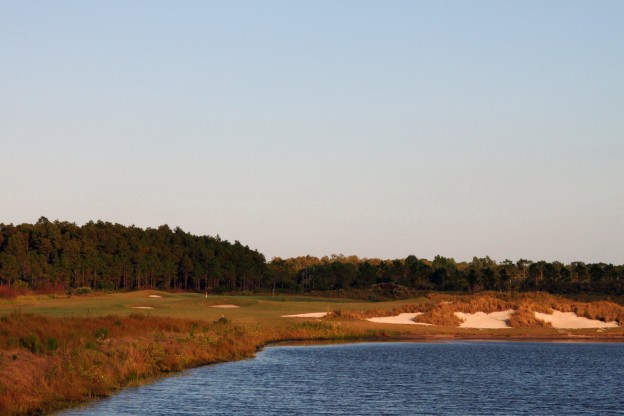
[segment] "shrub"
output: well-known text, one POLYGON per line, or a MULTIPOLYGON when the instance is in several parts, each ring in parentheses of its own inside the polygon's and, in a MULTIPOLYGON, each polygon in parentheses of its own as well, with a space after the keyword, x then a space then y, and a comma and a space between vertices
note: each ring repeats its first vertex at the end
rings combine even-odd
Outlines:
POLYGON ((77 295, 85 295, 93 293, 92 289, 89 287, 80 287, 70 291, 70 294, 77 295))
POLYGON ((84 345, 85 349, 96 350, 97 348, 97 344, 93 341, 90 340, 86 342, 85 343, 84 345))
POLYGON ((20 340, 14 335, 12 335, 7 338, 6 343, 7 348, 16 348, 20 344, 20 340))
POLYGON ((109 329, 106 327, 102 327, 98 329, 95 334, 97 339, 103 339, 109 336, 109 329))
POLYGON ((455 309, 446 304, 439 304, 432 308, 415 317, 414 321, 420 323, 426 323, 441 326, 456 327, 460 325, 461 321, 454 313, 455 309))
POLYGON ((510 317, 509 322, 510 326, 515 328, 538 327, 550 327, 553 326, 549 323, 536 318, 535 315, 535 311, 536 307, 528 302, 521 302, 518 306, 514 313, 510 317))
POLYGON ((194 337, 196 327, 198 326, 197 322, 191 322, 189 329, 189 337, 194 337))
POLYGON ((58 348, 58 342, 56 338, 50 337, 46 339, 46 349, 49 351, 56 351, 58 348))
POLYGON ((25 348, 32 352, 32 353, 37 354, 41 352, 43 348, 42 344, 39 338, 36 334, 30 334, 20 340, 21 345, 25 348))
POLYGON ((18 285, 11 286, 7 285, 0 284, 0 299, 13 299, 18 296, 26 294, 28 291, 27 289, 18 285))
POLYGON ((49 295, 58 294, 62 293, 66 291, 66 286, 61 283, 57 283, 45 282, 37 285, 33 285, 34 293, 38 295, 49 295))

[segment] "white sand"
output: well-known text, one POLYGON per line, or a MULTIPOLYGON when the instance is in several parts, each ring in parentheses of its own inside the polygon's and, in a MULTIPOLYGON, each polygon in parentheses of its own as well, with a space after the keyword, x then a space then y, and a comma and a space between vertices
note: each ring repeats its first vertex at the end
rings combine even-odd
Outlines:
POLYGON ((463 321, 459 326, 463 328, 494 329, 499 329, 510 328, 508 321, 514 310, 510 309, 510 310, 495 312, 487 314, 483 312, 477 312, 473 314, 459 312, 455 312, 454 315, 463 321))
POLYGON ((316 312, 312 313, 307 313, 291 315, 282 315, 282 317, 299 318, 321 318, 327 315, 329 313, 327 312, 316 312))
POLYGON ((210 307, 217 308, 239 308, 239 306, 231 304, 222 304, 220 305, 213 305, 210 307))
POLYGON ((594 320, 583 317, 579 317, 573 312, 564 312, 553 310, 553 314, 547 314, 535 312, 535 317, 540 320, 551 323, 554 328, 571 329, 594 328, 611 328, 618 327, 617 322, 606 322, 598 320, 594 320))
POLYGON ((422 315, 422 311, 417 313, 402 313, 396 316, 384 317, 378 317, 368 318, 367 321, 378 323, 400 324, 415 325, 430 325, 432 324, 415 322, 412 320, 417 316, 422 315))
POLYGON ((153 294, 151 295, 150 295, 147 297, 154 298, 160 298, 163 296, 153 294))
POLYGON ((131 308, 138 309, 154 309, 153 307, 147 306, 136 306, 131 308))

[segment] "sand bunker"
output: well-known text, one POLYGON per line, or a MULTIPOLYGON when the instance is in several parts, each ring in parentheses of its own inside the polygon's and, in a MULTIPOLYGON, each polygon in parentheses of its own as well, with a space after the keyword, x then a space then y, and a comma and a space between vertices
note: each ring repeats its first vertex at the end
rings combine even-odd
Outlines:
POLYGON ((463 321, 460 325, 461 328, 495 329, 499 329, 510 328, 509 323, 510 315, 515 311, 511 309, 505 311, 495 312, 487 314, 483 312, 477 312, 473 314, 468 313, 456 312, 454 313, 456 317, 463 321))
POLYGON ((160 298, 163 296, 153 294, 151 295, 150 295, 147 297, 154 298, 160 298))
POLYGON ((400 324, 413 325, 430 325, 432 324, 415 322, 412 320, 417 316, 422 314, 422 311, 417 313, 402 313, 396 316, 384 317, 378 317, 368 318, 367 321, 378 323, 400 324))
POLYGON ((552 327, 556 328, 567 329, 598 328, 611 328, 618 327, 617 322, 606 322, 598 320, 594 320, 583 317, 579 317, 573 312, 564 312, 553 310, 553 314, 547 314, 535 312, 535 317, 540 320, 551 323, 552 327))
POLYGON ((321 318, 327 315, 329 313, 327 312, 315 312, 311 313, 307 313, 291 315, 282 315, 282 317, 299 318, 321 318))
POLYGON ((149 306, 136 306, 131 308, 138 309, 154 309, 153 307, 149 306))
POLYGON ((238 305, 228 304, 223 304, 219 305, 211 305, 211 307, 216 308, 239 308, 239 306, 238 305))

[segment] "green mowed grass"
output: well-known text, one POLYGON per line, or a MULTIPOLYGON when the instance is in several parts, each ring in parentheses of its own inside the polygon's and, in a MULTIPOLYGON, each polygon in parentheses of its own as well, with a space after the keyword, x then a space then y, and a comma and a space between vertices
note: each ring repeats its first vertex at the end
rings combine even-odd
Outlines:
MULTIPOLYGON (((223 316, 236 323, 255 325, 265 328, 290 326, 299 322, 313 321, 317 318, 286 318, 281 316, 315 312, 330 312, 336 310, 349 310, 366 311, 372 309, 390 310, 405 304, 425 303, 427 299, 423 298, 383 302, 368 302, 359 300, 292 295, 219 296, 194 293, 175 293, 147 290, 141 291, 68 297, 43 295, 18 297, 14 300, 0 300, 0 317, 14 313, 28 313, 54 317, 92 317, 112 315, 126 316, 132 314, 176 318, 210 322, 215 321, 223 316), (216 305, 235 305, 239 308, 217 308, 216 305)), ((562 331, 551 328, 517 328, 501 330, 490 330, 468 329, 453 327, 385 324, 373 323, 363 320, 349 320, 331 319, 329 322, 360 330, 384 330, 389 337, 432 335, 468 337, 495 337, 504 339, 508 337, 533 338, 562 336, 562 332, 584 336, 597 336, 608 335, 595 329, 573 330, 562 331)), ((608 331, 609 335, 624 334, 624 328, 615 328, 608 331)))
POLYGON ((282 315, 288 315, 315 312, 330 312, 336 310, 390 309, 406 303, 415 303, 424 302, 422 298, 402 301, 382 302, 366 302, 349 299, 324 298, 296 295, 226 296, 206 295, 194 293, 173 293, 148 290, 142 291, 84 296, 58 297, 45 295, 20 297, 14 300, 0 300, 0 315, 7 315, 15 312, 39 314, 47 316, 63 317, 72 316, 79 317, 140 314, 198 320, 214 321, 223 316, 234 321, 244 323, 272 323, 293 321, 301 318, 283 318, 282 315), (235 305, 239 308, 218 308, 217 305, 235 305))

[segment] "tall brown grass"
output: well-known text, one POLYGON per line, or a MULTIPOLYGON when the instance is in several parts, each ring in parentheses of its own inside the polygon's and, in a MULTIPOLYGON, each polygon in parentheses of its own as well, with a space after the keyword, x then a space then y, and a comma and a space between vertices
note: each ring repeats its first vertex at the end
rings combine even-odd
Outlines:
POLYGON ((420 312, 423 306, 419 304, 403 304, 391 309, 383 309, 379 308, 364 310, 335 310, 328 315, 326 319, 355 320, 361 320, 376 317, 394 316, 403 313, 409 313, 420 312))
POLYGON ((19 296, 24 295, 30 292, 28 288, 20 286, 14 286, 16 285, 11 286, 3 284, 0 284, 0 299, 14 299, 19 296))
POLYGON ((269 342, 284 340, 304 340, 375 336, 371 330, 349 331, 339 323, 327 322, 302 322, 288 326, 263 327, 256 325, 240 325, 224 320, 214 322, 194 321, 146 316, 138 314, 127 317, 109 316, 97 318, 52 318, 27 314, 16 313, 0 318, 0 415, 39 414, 108 394, 125 386, 142 382, 169 372, 205 364, 235 360, 251 356, 262 346, 269 342))
POLYGON ((528 293, 508 293, 486 292, 481 294, 469 295, 456 295, 433 293, 427 295, 428 301, 420 304, 406 304, 393 309, 371 309, 366 311, 348 310, 333 311, 333 318, 356 320, 374 317, 393 316, 403 312, 423 312, 413 320, 419 322, 448 327, 458 327, 462 321, 455 316, 455 312, 471 313, 482 312, 488 313, 513 309, 509 322, 511 327, 550 327, 550 324, 535 318, 535 312, 550 314, 555 310, 566 312, 573 312, 582 317, 604 321, 616 321, 620 325, 624 325, 624 307, 615 303, 606 301, 592 302, 580 302, 542 292, 528 293))
POLYGON ((537 327, 551 327, 550 323, 540 320, 535 317, 535 311, 539 312, 544 309, 531 302, 523 301, 518 303, 513 314, 511 314, 509 321, 510 326, 518 328, 537 327))

